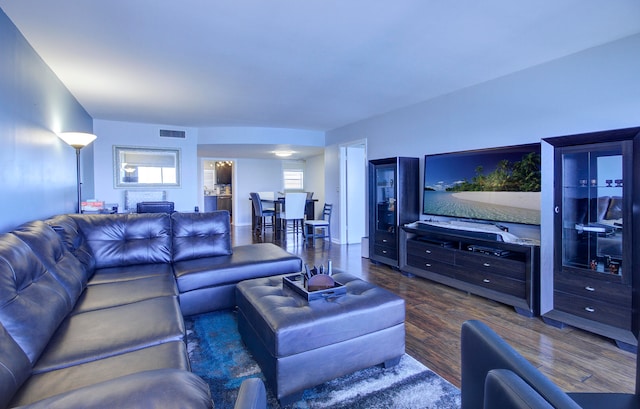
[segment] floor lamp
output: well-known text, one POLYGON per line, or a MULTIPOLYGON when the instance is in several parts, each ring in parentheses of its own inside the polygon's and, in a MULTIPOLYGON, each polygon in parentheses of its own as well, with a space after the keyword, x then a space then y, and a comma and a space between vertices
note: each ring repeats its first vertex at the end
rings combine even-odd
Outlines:
POLYGON ((77 198, 78 202, 77 207, 77 213, 81 213, 82 208, 81 189, 81 178, 80 155, 81 149, 88 145, 96 139, 96 135, 87 133, 77 132, 64 132, 57 135, 61 138, 61 139, 76 150, 76 159, 77 181, 77 198))

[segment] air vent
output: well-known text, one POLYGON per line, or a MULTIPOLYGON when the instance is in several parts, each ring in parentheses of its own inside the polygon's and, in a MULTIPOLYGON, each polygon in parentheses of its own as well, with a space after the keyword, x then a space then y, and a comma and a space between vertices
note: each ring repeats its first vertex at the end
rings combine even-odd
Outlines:
POLYGON ((160 129, 160 137, 179 138, 184 138, 187 136, 186 135, 185 131, 171 130, 160 129))

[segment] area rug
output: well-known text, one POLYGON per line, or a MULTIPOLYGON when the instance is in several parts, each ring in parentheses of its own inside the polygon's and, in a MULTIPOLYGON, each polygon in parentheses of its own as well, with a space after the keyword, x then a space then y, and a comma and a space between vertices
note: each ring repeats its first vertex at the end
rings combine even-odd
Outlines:
MULTIPOLYGON (((388 369, 378 366, 359 371, 323 384, 305 391, 301 400, 290 406, 294 408, 386 408, 430 408, 447 409, 460 407, 460 393, 458 389, 407 354, 405 354, 398 365, 388 369)), ((236 313, 232 311, 220 311, 200 315, 186 319, 188 349, 193 371, 208 382, 216 409, 233 408, 240 385, 247 378, 258 377, 264 380, 260 368, 244 345, 237 329, 237 320, 236 313)), ((280 405, 267 387, 268 408, 279 409, 280 405)))

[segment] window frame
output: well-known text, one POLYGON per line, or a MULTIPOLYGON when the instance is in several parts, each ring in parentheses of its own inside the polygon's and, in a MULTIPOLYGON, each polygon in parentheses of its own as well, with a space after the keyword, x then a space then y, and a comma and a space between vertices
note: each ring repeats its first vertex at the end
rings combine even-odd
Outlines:
POLYGON ((127 189, 139 187, 143 188, 174 187, 181 187, 181 152, 180 148, 161 148, 141 147, 121 146, 113 145, 113 168, 114 188, 120 188, 127 189), (159 168, 161 178, 160 182, 145 183, 137 181, 126 181, 127 155, 133 156, 137 155, 153 161, 155 155, 159 165, 165 162, 171 166, 141 166, 145 168, 159 168), (167 183, 163 181, 167 172, 171 173, 175 170, 175 181, 172 177, 167 183))

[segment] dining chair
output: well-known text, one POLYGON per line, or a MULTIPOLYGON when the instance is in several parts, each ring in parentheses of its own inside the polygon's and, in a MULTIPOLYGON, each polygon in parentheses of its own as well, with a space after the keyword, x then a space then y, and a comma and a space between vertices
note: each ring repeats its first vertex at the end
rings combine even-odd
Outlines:
POLYGON ((323 209, 321 219, 311 220, 306 220, 304 224, 304 228, 303 233, 305 237, 305 240, 311 239, 311 243, 315 243, 315 238, 329 238, 329 243, 331 243, 331 232, 330 228, 331 222, 332 206, 334 205, 325 203, 323 209), (321 229, 321 233, 317 235, 317 229, 321 229))
POLYGON ((275 192, 271 191, 258 191, 260 192, 256 192, 259 196, 261 201, 262 201, 263 210, 265 211, 269 210, 271 211, 275 211, 275 207, 273 203, 276 201, 276 196, 275 192), (264 201, 269 201, 266 205, 264 201))
POLYGON ((145 201, 136 203, 136 213, 166 213, 170 214, 174 212, 174 202, 164 201, 145 201))
POLYGON ((275 211, 272 209, 263 209, 261 198, 259 194, 255 192, 251 192, 250 195, 255 216, 254 222, 255 224, 255 233, 258 234, 268 226, 265 219, 270 218, 271 220, 270 226, 274 229, 275 223, 275 211))
POLYGON ((283 224, 282 228, 286 233, 289 222, 293 222, 292 231, 297 234, 299 227, 301 232, 303 229, 303 223, 305 215, 306 199, 306 193, 285 193, 284 210, 280 216, 281 221, 283 224))

